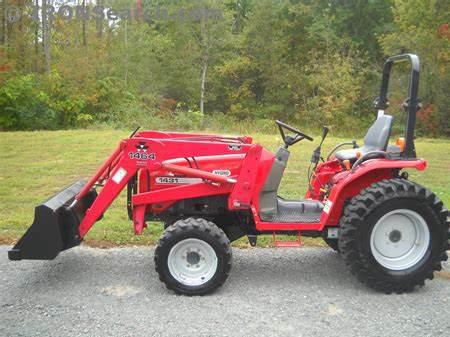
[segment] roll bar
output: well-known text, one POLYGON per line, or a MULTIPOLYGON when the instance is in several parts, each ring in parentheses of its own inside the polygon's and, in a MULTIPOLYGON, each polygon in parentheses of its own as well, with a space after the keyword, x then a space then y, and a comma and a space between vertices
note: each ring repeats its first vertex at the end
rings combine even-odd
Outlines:
POLYGON ((401 155, 403 158, 416 158, 416 154, 414 142, 414 133, 416 118, 416 112, 420 109, 418 97, 420 61, 417 55, 413 54, 401 54, 388 58, 384 65, 380 92, 380 96, 374 101, 374 106, 377 111, 381 110, 384 111, 389 107, 389 102, 387 97, 390 75, 393 64, 396 63, 408 61, 411 63, 411 70, 408 94, 409 95, 404 105, 405 112, 408 114, 407 118, 405 134, 405 148, 401 155))

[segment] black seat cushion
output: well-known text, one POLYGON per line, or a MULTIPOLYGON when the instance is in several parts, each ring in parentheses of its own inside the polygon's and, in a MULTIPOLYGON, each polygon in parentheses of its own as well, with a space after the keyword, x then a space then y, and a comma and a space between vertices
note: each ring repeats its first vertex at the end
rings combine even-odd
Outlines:
POLYGON ((336 158, 340 160, 348 160, 353 161, 357 159, 357 155, 358 151, 362 155, 372 151, 386 151, 392 127, 393 117, 389 115, 380 115, 377 119, 372 125, 369 129, 364 139, 364 144, 362 147, 355 149, 349 149, 338 151, 336 153, 336 158))

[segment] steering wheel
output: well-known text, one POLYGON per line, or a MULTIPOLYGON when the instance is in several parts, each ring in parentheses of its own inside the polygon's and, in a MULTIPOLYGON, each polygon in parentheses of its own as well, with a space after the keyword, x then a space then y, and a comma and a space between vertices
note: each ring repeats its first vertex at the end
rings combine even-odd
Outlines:
POLYGON ((276 124, 277 124, 284 142, 286 147, 293 145, 298 142, 304 139, 306 139, 313 142, 313 138, 290 126, 278 120, 275 120, 276 124), (294 133, 295 135, 294 137, 287 135, 286 137, 284 130, 284 129, 288 130, 294 133))

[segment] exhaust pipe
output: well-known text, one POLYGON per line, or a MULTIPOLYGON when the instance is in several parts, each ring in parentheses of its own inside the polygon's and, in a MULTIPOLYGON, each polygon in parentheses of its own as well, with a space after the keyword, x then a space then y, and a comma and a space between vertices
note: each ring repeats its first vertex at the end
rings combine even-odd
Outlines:
POLYGON ((97 197, 97 193, 93 187, 79 200, 75 202, 75 198, 80 192, 86 184, 86 181, 80 180, 56 194, 35 208, 35 217, 33 223, 23 236, 8 253, 9 260, 35 259, 40 260, 50 260, 55 258, 60 252, 81 244, 82 239, 79 234, 78 228, 85 215, 85 214, 97 197))

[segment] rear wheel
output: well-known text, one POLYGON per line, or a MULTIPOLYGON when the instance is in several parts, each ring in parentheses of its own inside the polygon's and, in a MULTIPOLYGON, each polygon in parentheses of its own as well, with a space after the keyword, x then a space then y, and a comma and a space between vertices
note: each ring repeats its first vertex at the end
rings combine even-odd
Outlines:
POLYGON ((161 281, 165 283, 168 288, 180 294, 193 295, 203 295, 211 292, 223 284, 227 278, 231 268, 231 260, 232 256, 230 243, 224 232, 214 224, 203 219, 188 218, 176 222, 167 228, 161 238, 155 251, 155 266, 161 281))
POLYGON ((379 219, 374 226, 371 232, 370 239, 370 249, 376 261, 384 267, 393 270, 402 270, 407 269, 417 264, 425 255, 430 245, 431 238, 428 226, 424 218, 418 212, 408 209, 396 209, 386 214, 379 219))
POLYGON ((373 288, 388 293, 395 292, 399 293, 411 291, 417 286, 424 285, 424 280, 433 278, 433 271, 441 269, 441 262, 447 259, 446 251, 448 244, 448 234, 447 211, 440 200, 431 192, 418 184, 402 179, 392 179, 376 183, 365 189, 358 195, 354 197, 344 210, 340 225, 339 248, 346 262, 359 280, 373 288))

